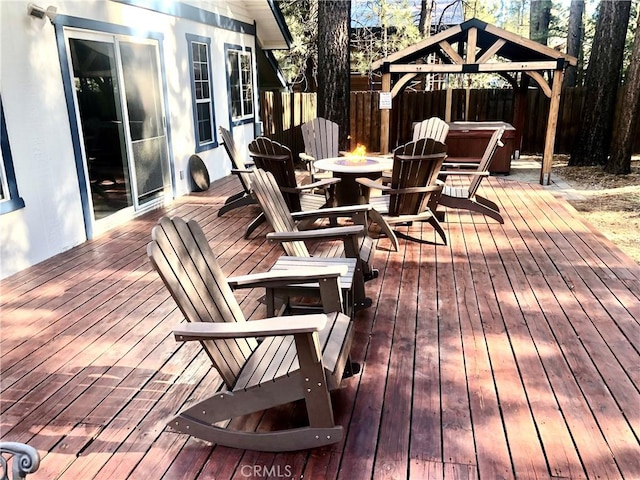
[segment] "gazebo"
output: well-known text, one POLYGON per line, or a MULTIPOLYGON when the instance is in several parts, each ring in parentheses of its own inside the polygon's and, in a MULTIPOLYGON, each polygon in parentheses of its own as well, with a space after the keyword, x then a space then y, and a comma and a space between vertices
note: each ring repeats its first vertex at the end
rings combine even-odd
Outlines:
MULTIPOLYGON (((534 80, 550 99, 550 103, 540 180, 541 184, 549 184, 564 70, 569 65, 577 66, 576 58, 536 42, 474 18, 430 37, 373 63, 372 70, 382 72, 382 92, 390 93, 392 99, 404 89, 408 83, 420 74, 441 73, 455 74, 486 73, 496 73, 504 77, 512 84, 516 96, 514 118, 517 138, 521 138, 524 119, 526 95, 530 79, 534 80), (424 63, 424 59, 434 52, 444 63, 424 63), (553 72, 551 84, 545 79, 544 72, 553 72), (511 73, 523 72, 519 79, 511 73)), ((381 109, 380 151, 389 151, 390 109, 381 109)))

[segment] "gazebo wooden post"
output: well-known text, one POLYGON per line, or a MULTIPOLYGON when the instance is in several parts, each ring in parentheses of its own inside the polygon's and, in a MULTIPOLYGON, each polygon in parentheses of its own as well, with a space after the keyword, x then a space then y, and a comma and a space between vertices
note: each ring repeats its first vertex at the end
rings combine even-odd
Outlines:
POLYGON ((515 97, 514 108, 514 118, 513 125, 516 130, 515 144, 517 148, 517 155, 519 156, 522 150, 522 142, 528 104, 528 89, 530 77, 523 71, 519 83, 514 84, 514 93, 515 97))
POLYGON ((555 140, 561 93, 564 73, 562 67, 558 67, 554 72, 549 111, 546 133, 542 166, 540 177, 540 185, 549 185, 550 181, 550 176, 553 158, 555 140))
MULTIPOLYGON (((384 154, 389 152, 390 130, 390 110, 386 109, 382 109, 380 112, 380 152, 384 154)), ((388 71, 382 74, 382 92, 391 92, 391 75, 388 71)))

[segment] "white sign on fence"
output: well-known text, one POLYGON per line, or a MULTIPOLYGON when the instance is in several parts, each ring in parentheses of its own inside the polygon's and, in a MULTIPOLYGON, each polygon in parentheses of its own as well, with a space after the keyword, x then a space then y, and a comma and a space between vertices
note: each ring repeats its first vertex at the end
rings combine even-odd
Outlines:
POLYGON ((392 96, 391 92, 380 92, 379 97, 379 109, 392 109, 392 96))

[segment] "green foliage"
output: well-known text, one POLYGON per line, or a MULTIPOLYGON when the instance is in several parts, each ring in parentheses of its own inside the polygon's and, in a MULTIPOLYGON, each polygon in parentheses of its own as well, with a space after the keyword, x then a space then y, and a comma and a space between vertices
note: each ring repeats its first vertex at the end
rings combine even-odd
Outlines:
POLYGON ((391 54, 415 43, 420 39, 418 27, 418 19, 411 7, 408 0, 355 0, 355 14, 352 20, 351 59, 351 71, 364 74, 368 72, 372 62, 391 54))
MULTIPOLYGON (((376 60, 415 43, 421 38, 418 31, 419 11, 415 7, 420 3, 416 0, 353 0, 352 36, 351 41, 351 68, 352 72, 368 73, 371 63, 376 60)), ((274 53, 288 82, 301 85, 302 90, 313 89, 317 75, 317 0, 279 0, 279 4, 293 38, 291 50, 274 53)), ((525 37, 529 35, 529 0, 468 0, 464 3, 465 19, 475 17, 525 37)), ((570 0, 554 0, 552 6, 548 46, 565 51, 570 0)), ((602 0, 585 0, 584 36, 580 58, 579 79, 583 77, 581 70, 586 69, 595 30, 597 7, 602 0)), ((634 32, 640 10, 640 1, 632 0, 631 19, 629 23, 623 68, 625 73, 629 65, 634 32)), ((477 76, 471 76, 472 87, 484 82, 477 76)), ((506 85, 500 79, 489 82, 493 84, 506 85)))
POLYGON ((317 43, 318 7, 317 0, 282 0, 278 2, 293 39, 290 50, 284 51, 275 51, 274 54, 285 77, 290 84, 301 84, 304 91, 308 85, 314 85, 317 74, 317 43))

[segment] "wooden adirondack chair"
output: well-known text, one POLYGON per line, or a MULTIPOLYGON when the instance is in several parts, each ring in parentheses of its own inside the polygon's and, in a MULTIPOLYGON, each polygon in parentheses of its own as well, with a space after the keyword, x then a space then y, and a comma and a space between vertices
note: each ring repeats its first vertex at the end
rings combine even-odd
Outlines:
MULTIPOLYGON (((479 195, 477 191, 483 178, 490 175, 488 170, 492 159, 498 147, 502 145, 500 140, 504 132, 504 128, 498 128, 492 135, 476 170, 471 171, 467 170, 444 170, 440 172, 440 176, 444 177, 454 175, 471 177, 470 183, 468 187, 455 187, 448 185, 444 185, 439 197, 437 201, 440 205, 452 208, 464 209, 481 213, 494 219, 502 224, 504 222, 497 204, 479 195)), ((445 167, 467 167, 468 163, 459 165, 444 163, 445 167)))
POLYGON ((414 142, 422 138, 430 138, 444 144, 449 130, 449 125, 441 119, 437 117, 432 117, 416 124, 413 129, 413 136, 412 141, 414 142))
MULTIPOLYGON (((224 205, 220 209, 217 214, 218 217, 233 209, 246 205, 257 204, 251 192, 251 176, 250 174, 253 163, 247 160, 245 156, 237 149, 234 138, 230 131, 220 126, 219 131, 222 138, 225 149, 234 167, 230 171, 237 176, 242 186, 243 190, 227 198, 224 205)), ((248 238, 253 231, 265 220, 264 214, 262 212, 248 225, 244 238, 248 238)))
POLYGON ((371 300, 365 297, 364 286, 365 280, 376 278, 378 273, 371 265, 374 250, 373 245, 373 239, 367 235, 367 215, 372 208, 368 205, 329 208, 311 211, 291 213, 272 174, 258 168, 254 172, 254 193, 274 231, 266 236, 271 241, 276 241, 281 243, 286 254, 290 257, 310 257, 305 240, 320 239, 343 239, 344 251, 339 253, 349 258, 358 260, 353 283, 353 296, 356 309, 365 308, 371 305, 371 300), (337 227, 322 228, 300 231, 296 220, 344 217, 352 217, 357 225, 337 227))
POLYGON ((232 163, 231 173, 235 174, 238 178, 242 186, 243 190, 227 198, 223 207, 218 212, 218 217, 231 210, 242 206, 256 203, 251 193, 251 180, 250 171, 247 166, 250 164, 237 148, 233 137, 230 131, 222 127, 219 127, 219 132, 222 138, 224 147, 232 163))
POLYGON ((318 117, 301 125, 301 129, 305 148, 305 152, 299 154, 301 160, 305 161, 310 174, 311 182, 314 182, 322 178, 327 178, 331 176, 328 172, 319 174, 315 167, 314 162, 321 159, 339 157, 339 127, 337 123, 328 120, 321 117, 318 117))
POLYGON ((288 147, 264 137, 259 137, 250 143, 249 148, 250 154, 257 167, 272 173, 284 197, 290 211, 295 212, 323 208, 333 203, 331 186, 340 180, 336 178, 330 178, 303 185, 298 185, 295 172, 295 166, 291 151, 288 147), (325 189, 325 194, 307 193, 303 192, 311 192, 320 188, 325 189))
MULTIPOLYGON (((413 135, 412 142, 416 142, 421 139, 426 139, 430 138, 438 142, 445 143, 446 138, 449 130, 449 125, 444 121, 438 117, 432 117, 415 124, 413 128, 413 135)), ((386 171, 383 175, 383 183, 388 185, 391 181, 392 172, 386 171)))
POLYGON ((177 341, 199 341, 218 371, 224 383, 223 389, 180 412, 169 424, 174 429, 220 445, 239 448, 268 451, 286 451, 313 448, 337 442, 342 438, 342 426, 335 425, 329 391, 340 387, 354 334, 350 318, 339 312, 338 269, 278 272, 230 278, 225 277, 198 224, 164 217, 154 229, 147 250, 148 257, 178 305, 188 323, 181 325, 173 332, 177 341), (246 321, 230 287, 252 288, 259 286, 276 287, 311 281, 319 284, 326 313, 246 321), (305 399, 309 422, 307 427, 263 433, 230 430, 217 425, 225 420, 295 401, 305 399))
MULTIPOLYGON (((394 161, 390 185, 382 185, 367 178, 359 178, 358 182, 366 187, 382 190, 386 194, 375 197, 371 197, 370 202, 373 209, 370 215, 373 221, 380 222, 384 220, 390 225, 406 224, 410 222, 426 221, 432 225, 445 244, 447 243, 445 232, 433 212, 428 206, 431 195, 439 193, 442 187, 437 185, 437 177, 446 156, 446 147, 443 143, 424 138, 414 142, 410 142, 397 148, 394 152, 394 161)), ((413 238, 396 232, 397 235, 413 240, 413 238)))

